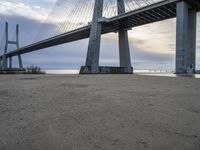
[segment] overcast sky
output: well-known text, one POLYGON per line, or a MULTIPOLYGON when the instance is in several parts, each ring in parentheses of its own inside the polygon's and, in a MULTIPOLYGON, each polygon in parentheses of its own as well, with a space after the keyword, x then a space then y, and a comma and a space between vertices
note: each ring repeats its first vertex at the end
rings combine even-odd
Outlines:
MULTIPOLYGON (((154 23, 139 27, 134 28, 129 31, 129 39, 131 54, 132 64, 135 69, 161 69, 174 70, 175 64, 175 27, 176 19, 170 19, 170 20, 154 23)), ((56 0, 0 0, 0 37, 2 37, 4 31, 5 21, 9 21, 9 26, 10 34, 9 32, 10 39, 12 39, 15 26, 18 23, 20 26, 20 45, 24 46, 36 41, 40 38, 43 38, 48 35, 41 30, 42 25, 45 21, 54 6, 56 0)), ((34 52, 28 54, 22 55, 23 61, 25 66, 35 65, 39 66, 43 68, 79 68, 80 66, 85 64, 85 60, 87 51, 88 39, 78 41, 54 47, 41 50, 34 52)), ((110 33, 112 34, 103 35, 101 44, 100 65, 117 66, 119 63, 118 56, 118 39, 116 33, 110 33)), ((200 70, 200 31, 198 27, 197 40, 197 66, 200 70)), ((49 22, 49 24, 45 27, 54 30, 55 28, 53 22, 49 22)), ((10 50, 15 48, 11 47, 10 46, 10 50)), ((62 11, 60 16, 63 16, 62 11)), ((198 13, 198 20, 200 18, 198 13)), ((56 18, 52 20, 56 21, 56 18)))

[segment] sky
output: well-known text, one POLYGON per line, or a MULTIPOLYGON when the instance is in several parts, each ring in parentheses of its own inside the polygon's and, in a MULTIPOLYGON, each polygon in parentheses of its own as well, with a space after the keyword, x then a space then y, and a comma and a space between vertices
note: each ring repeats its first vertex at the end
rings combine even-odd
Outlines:
MULTIPOLYGON (((65 9, 64 3, 57 8, 57 12, 55 14, 55 6, 56 0, 0 0, 0 38, 3 36, 6 20, 9 24, 9 39, 13 39, 14 35, 15 25, 19 23, 20 29, 20 46, 22 47, 37 41, 46 37, 54 35, 58 28, 56 24, 60 23, 60 27, 64 25, 58 21, 68 18, 67 11, 71 12, 70 8, 74 8, 73 3, 67 6, 69 7, 65 9), (52 16, 52 9, 54 10, 54 14, 52 16)), ((128 31, 129 37, 129 41, 132 64, 133 68, 138 70, 149 69, 162 70, 166 70, 170 71, 175 69, 175 40, 176 20, 174 19, 164 21, 155 23, 133 28, 128 31)), ((41 50, 27 54, 22 55, 23 62, 25 66, 29 66, 34 65, 43 68, 57 68, 76 69, 85 64, 86 54, 87 54, 88 38, 83 40, 77 41, 41 50)), ((117 33, 111 33, 102 36, 100 58, 100 65, 105 66, 119 66, 118 37, 117 33)), ((198 14, 197 41, 197 69, 200 69, 200 21, 200 14, 198 14)), ((14 49, 14 47, 10 46, 10 51, 14 49)), ((16 57, 14 61, 17 65, 16 57)), ((70 0, 74 2, 78 0, 70 0)))

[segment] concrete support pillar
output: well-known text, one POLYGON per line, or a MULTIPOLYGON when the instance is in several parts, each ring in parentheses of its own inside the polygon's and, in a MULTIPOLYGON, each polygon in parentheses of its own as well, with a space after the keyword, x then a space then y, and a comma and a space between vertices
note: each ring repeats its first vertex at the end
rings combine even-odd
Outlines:
MULTIPOLYGON (((119 38, 119 51, 120 67, 122 67, 127 68, 129 73, 133 72, 132 71, 131 63, 130 52, 129 48, 128 33, 126 29, 121 29, 118 34, 119 38)), ((124 0, 117 0, 118 14, 126 13, 125 12, 124 0)))
POLYGON ((7 64, 8 61, 6 55, 8 47, 8 24, 6 21, 5 32, 5 37, 6 35, 5 39, 5 43, 4 52, 3 59, 3 63, 2 66, 3 64, 3 69, 7 69, 8 67, 8 62, 7 64))
POLYGON ((2 67, 2 59, 0 59, 0 70, 4 69, 2 67))
POLYGON ((23 69, 23 65, 21 57, 21 55, 18 55, 19 67, 21 69, 23 69))
POLYGON ((2 65, 4 70, 8 68, 8 60, 5 55, 4 57, 3 55, 3 61, 2 65))
POLYGON ((98 73, 99 71, 99 61, 100 49, 101 35, 102 25, 98 21, 99 18, 102 18, 103 6, 103 0, 95 0, 94 12, 93 17, 90 33, 88 49, 86 61, 86 72, 89 73, 98 73))
POLYGON ((12 66, 12 57, 9 57, 9 67, 11 70, 12 66))
POLYGON ((190 12, 189 10, 188 18, 189 16, 188 21, 188 44, 187 55, 186 68, 188 68, 192 69, 193 73, 195 72, 196 66, 196 36, 197 20, 197 15, 196 11, 192 10, 190 12))
POLYGON ((183 73, 187 73, 189 68, 190 69, 193 70, 194 73, 195 62, 196 50, 196 12, 192 11, 189 11, 189 4, 188 4, 184 1, 182 1, 177 3, 177 18, 176 37, 176 73, 178 74, 183 73))
MULTIPOLYGON (((16 39, 17 49, 19 49, 19 26, 17 23, 16 30, 16 39)), ((18 55, 19 68, 22 69, 23 69, 23 65, 21 55, 18 55)))

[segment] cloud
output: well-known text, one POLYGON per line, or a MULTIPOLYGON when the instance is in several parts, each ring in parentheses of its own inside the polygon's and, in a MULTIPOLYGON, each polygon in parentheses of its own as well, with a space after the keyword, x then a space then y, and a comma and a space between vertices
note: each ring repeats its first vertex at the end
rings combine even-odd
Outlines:
POLYGON ((27 5, 21 2, 13 2, 15 3, 7 1, 8 2, 6 2, 3 1, 1 2, 0 3, 1 14, 5 16, 10 16, 14 15, 23 16, 29 18, 31 18, 37 20, 41 20, 39 21, 45 20, 45 19, 48 15, 48 11, 47 13, 46 9, 42 8, 39 10, 34 6, 27 5))

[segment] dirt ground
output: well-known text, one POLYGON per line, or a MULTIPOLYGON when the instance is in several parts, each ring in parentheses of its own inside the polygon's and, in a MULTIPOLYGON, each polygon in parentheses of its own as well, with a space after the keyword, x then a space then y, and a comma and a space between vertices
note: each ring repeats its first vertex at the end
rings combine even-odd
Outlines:
POLYGON ((158 77, 131 75, 34 75, 0 75, 0 150, 200 150, 200 79, 185 77, 172 78, 168 77, 158 77))

